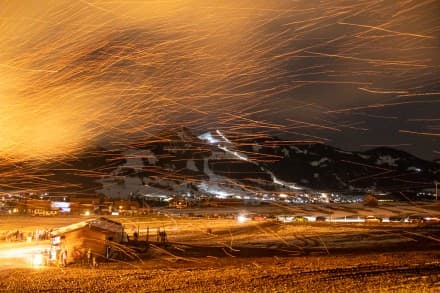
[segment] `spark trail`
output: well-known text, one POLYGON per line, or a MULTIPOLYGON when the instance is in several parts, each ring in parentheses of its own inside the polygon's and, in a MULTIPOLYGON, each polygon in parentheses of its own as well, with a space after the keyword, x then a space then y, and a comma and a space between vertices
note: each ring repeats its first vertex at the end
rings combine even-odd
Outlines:
MULTIPOLYGON (((157 131, 179 124, 200 132, 212 129, 226 129, 246 138, 257 132, 261 135, 285 135, 292 141, 333 141, 327 137, 347 130, 333 125, 359 125, 359 111, 366 112, 369 119, 381 119, 383 107, 395 109, 403 105, 433 107, 439 100, 438 73, 439 25, 434 1, 403 1, 399 5, 377 1, 297 1, 293 2, 255 1, 220 1, 208 4, 204 1, 62 1, 37 3, 30 1, 0 1, 0 76, 0 156, 6 169, 0 173, 4 179, 16 176, 7 166, 28 161, 48 163, 68 160, 89 149, 101 144, 114 151, 123 151, 131 145, 155 140, 157 131), (416 100, 420 96, 430 100, 416 100)), ((413 129, 393 131, 403 139, 395 144, 410 147, 416 144, 405 142, 416 134, 427 134, 435 120, 420 122, 413 129)), ((46 181, 49 171, 22 167, 29 180, 42 188, 61 183, 46 181)), ((390 144, 384 141, 358 142, 364 145, 390 144)), ((6 180, 2 186, 24 187, 13 183, 6 180)), ((105 166, 95 173, 107 174, 105 166)), ((91 175, 80 168, 79 173, 91 175)), ((362 130, 369 133, 370 126, 362 130)))

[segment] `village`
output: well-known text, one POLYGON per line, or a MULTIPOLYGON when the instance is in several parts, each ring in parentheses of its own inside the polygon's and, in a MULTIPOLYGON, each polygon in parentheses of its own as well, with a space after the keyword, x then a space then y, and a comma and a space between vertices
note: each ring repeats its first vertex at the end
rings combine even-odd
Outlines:
MULTIPOLYGON (((302 234, 306 230, 324 232, 322 237, 338 229, 343 232, 357 230, 374 234, 377 228, 404 233, 403 239, 407 239, 407 231, 419 226, 429 230, 440 223, 440 212, 436 201, 422 201, 415 203, 380 201, 373 197, 366 197, 363 203, 329 203, 285 205, 245 201, 237 199, 221 199, 211 198, 196 202, 180 196, 169 198, 158 197, 148 201, 132 199, 119 199, 58 196, 43 194, 22 196, 7 194, 2 197, 0 202, 2 223, 0 230, 0 243, 6 247, 22 244, 24 250, 18 251, 14 248, 3 250, 4 256, 17 255, 31 266, 49 266, 64 267, 74 265, 97 267, 99 263, 118 261, 136 261, 151 257, 151 249, 173 256, 193 254, 207 256, 213 255, 224 256, 251 252, 257 255, 281 255, 293 248, 294 254, 303 253, 308 249, 314 253, 328 253, 329 244, 309 246, 308 241, 300 241, 297 246, 275 239, 281 235, 287 239, 291 238, 290 229, 299 230, 302 234), (258 234, 267 229, 270 241, 259 243, 263 239, 258 234), (232 247, 232 241, 241 248, 237 250, 232 247), (303 249, 294 248, 305 244, 303 249), (367 199, 373 199, 372 203, 367 199)), ((312 243, 319 243, 315 239, 312 243)), ((299 236, 295 235, 293 241, 299 236)))
MULTIPOLYGON (((283 205, 292 205, 314 203, 357 203, 362 202, 365 195, 343 195, 335 193, 315 192, 297 192, 289 194, 257 194, 245 196, 236 195, 216 196, 205 194, 194 195, 182 194, 169 195, 165 194, 130 194, 125 197, 111 198, 101 195, 93 195, 87 196, 51 194, 45 192, 37 193, 5 193, 0 191, 0 215, 20 215, 43 216, 70 215, 93 216, 91 215, 133 216, 150 214, 155 207, 178 209, 224 207, 283 205)), ((381 201, 396 201, 393 196, 386 194, 375 195, 381 201)))
MULTIPOLYGON (((176 205, 150 208, 146 214, 135 214, 135 208, 123 215, 108 211, 105 215, 85 214, 85 208, 93 206, 87 203, 74 214, 54 214, 50 216, 31 214, 0 214, 0 263, 5 274, 13 269, 22 281, 15 280, 14 274, 5 275, 3 284, 10 291, 42 290, 46 288, 60 289, 67 275, 70 291, 81 289, 92 291, 98 286, 108 291, 117 284, 118 290, 130 292, 142 288, 156 288, 161 291, 167 288, 176 289, 188 282, 179 274, 210 277, 211 275, 220 276, 225 284, 229 284, 233 274, 217 272, 215 268, 222 264, 228 266, 227 272, 242 269, 253 279, 255 270, 263 273, 269 269, 275 272, 284 272, 284 263, 288 263, 291 268, 301 267, 300 272, 288 271, 289 278, 293 277, 306 284, 310 262, 314 263, 314 273, 325 275, 336 267, 333 261, 342 262, 356 274, 372 273, 378 274, 386 269, 397 276, 411 274, 414 268, 427 272, 438 271, 438 265, 426 263, 425 259, 438 258, 438 223, 386 222, 360 222, 361 216, 370 213, 386 215, 401 215, 429 213, 438 217, 440 213, 437 203, 432 201, 413 203, 382 203, 375 208, 352 204, 316 204, 281 207, 272 205, 246 206, 176 207, 176 205), (370 260, 372 252, 387 261, 387 267, 379 267, 370 260), (424 259, 410 262, 401 256, 422 251, 424 259), (359 266, 364 257, 369 259, 370 266, 359 266), (170 285, 162 285, 170 272, 170 285), (121 283, 120 273, 128 277, 121 283), (317 215, 314 219, 306 215, 317 215), (325 215, 325 221, 318 220, 325 215), (348 216, 357 213, 356 217, 348 216), (227 211, 231 216, 225 216, 227 211)), ((111 205, 120 204, 124 202, 117 201, 111 205)))
MULTIPOLYGON (((51 210, 51 202, 46 199, 17 199, 13 208, 17 212, 7 212, 1 215, 0 242, 5 245, 21 245, 35 249, 37 245, 40 249, 31 253, 21 252, 21 258, 27 255, 30 265, 65 266, 73 264, 95 267, 99 263, 113 261, 138 260, 149 256, 149 249, 153 247, 167 253, 174 254, 187 253, 192 245, 201 245, 197 249, 206 250, 215 255, 227 256, 235 253, 231 243, 242 246, 240 251, 247 251, 249 246, 257 245, 264 248, 259 253, 279 254, 286 249, 294 248, 298 246, 274 239, 282 235, 288 239, 293 238, 293 242, 297 241, 298 235, 287 232, 291 229, 297 230, 303 233, 307 230, 325 231, 322 237, 339 229, 343 232, 355 230, 372 232, 386 230, 403 232, 402 239, 408 239, 406 232, 419 227, 428 231, 440 224, 440 211, 436 202, 401 203, 383 202, 374 207, 363 204, 316 204, 291 206, 267 205, 245 205, 236 201, 212 202, 202 207, 189 206, 180 200, 172 201, 165 206, 157 207, 141 207, 138 202, 129 200, 107 201, 90 200, 63 202, 71 210, 65 211, 60 207, 51 210), (270 242, 263 241, 263 237, 269 236, 270 242), (274 251, 271 247, 283 248, 274 251), (183 242, 186 249, 180 248, 183 242)), ((316 253, 326 253, 328 244, 316 246, 317 241, 313 239, 314 247, 308 247, 316 253)), ((297 243, 308 246, 308 240, 297 243)))
POLYGON ((146 215, 152 213, 153 208, 167 208, 176 209, 226 207, 252 206, 267 205, 269 202, 253 200, 245 200, 237 198, 220 198, 204 196, 200 196, 196 199, 178 195, 174 196, 167 196, 163 195, 155 196, 134 197, 127 199, 113 199, 105 197, 85 197, 69 196, 49 195, 44 193, 42 194, 6 194, 0 197, 0 215, 15 215, 48 216, 66 215, 79 216, 133 216, 146 215))
POLYGON ((16 215, 50 216, 63 215, 82 215, 86 216, 91 215, 135 215, 148 213, 149 208, 140 206, 139 202, 131 200, 112 200, 103 198, 101 199, 94 197, 71 197, 67 196, 25 195, 19 195, 9 194, 1 197, 0 204, 0 208, 1 214, 16 215))

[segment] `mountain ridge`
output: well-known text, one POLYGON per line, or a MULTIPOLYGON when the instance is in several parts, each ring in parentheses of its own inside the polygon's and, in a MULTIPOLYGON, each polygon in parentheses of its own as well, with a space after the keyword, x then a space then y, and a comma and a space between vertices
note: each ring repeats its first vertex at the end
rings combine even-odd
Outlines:
POLYGON ((420 159, 406 152, 387 147, 380 147, 360 152, 348 152, 325 144, 289 142, 271 136, 249 136, 231 135, 220 130, 209 131, 197 136, 185 127, 164 130, 148 140, 128 146, 124 149, 108 149, 97 147, 69 159, 45 164, 33 171, 35 177, 52 183, 38 187, 50 192, 92 196, 102 194, 111 197, 125 198, 135 194, 206 194, 225 198, 232 195, 297 193, 312 190, 347 193, 354 192, 368 193, 372 191, 387 192, 414 192, 432 187, 435 180, 440 181, 440 165, 436 162, 432 162, 420 159))

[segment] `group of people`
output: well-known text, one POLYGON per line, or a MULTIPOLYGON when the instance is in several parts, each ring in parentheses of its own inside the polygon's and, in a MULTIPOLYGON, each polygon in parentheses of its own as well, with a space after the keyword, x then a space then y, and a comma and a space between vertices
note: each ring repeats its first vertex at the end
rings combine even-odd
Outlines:
POLYGON ((30 241, 49 240, 50 238, 50 234, 52 231, 52 229, 40 229, 38 228, 34 231, 25 232, 20 230, 12 231, 13 232, 8 231, 4 233, 0 236, 0 240, 3 240, 8 242, 17 241, 30 241))
MULTIPOLYGON (((79 263, 85 265, 89 265, 92 267, 97 267, 97 265, 96 256, 95 256, 90 248, 89 247, 85 253, 78 249, 75 249, 72 254, 73 259, 75 263, 79 263)), ((68 253, 66 248, 62 248, 58 251, 56 259, 56 264, 60 266, 67 266, 68 262, 68 253)))
POLYGON ((159 227, 157 230, 157 242, 159 242, 164 245, 168 240, 167 238, 167 234, 164 228, 162 231, 159 227))

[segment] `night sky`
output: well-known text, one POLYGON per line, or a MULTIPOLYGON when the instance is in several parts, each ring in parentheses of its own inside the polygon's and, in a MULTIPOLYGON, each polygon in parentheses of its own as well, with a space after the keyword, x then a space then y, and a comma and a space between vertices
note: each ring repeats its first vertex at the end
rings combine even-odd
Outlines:
POLYGON ((91 145, 111 144, 118 146, 147 139, 159 130, 177 125, 189 126, 196 134, 218 128, 233 133, 274 135, 294 141, 317 141, 349 150, 364 150, 378 146, 393 146, 429 160, 440 157, 440 5, 438 1, 310 1, 257 1, 2 1, 0 8, 0 155, 11 159, 36 158, 46 159, 75 153, 91 145))

